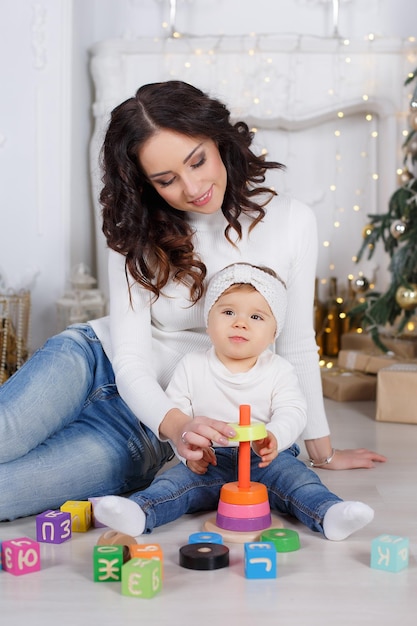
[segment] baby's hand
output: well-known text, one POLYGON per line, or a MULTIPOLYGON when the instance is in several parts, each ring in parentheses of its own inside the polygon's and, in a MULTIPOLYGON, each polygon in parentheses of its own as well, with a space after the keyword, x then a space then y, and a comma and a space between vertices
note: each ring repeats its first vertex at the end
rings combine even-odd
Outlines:
POLYGON ((195 473, 202 475, 206 473, 209 465, 217 466, 217 461, 216 456, 214 451, 211 447, 209 448, 204 448, 202 458, 198 460, 186 460, 187 467, 195 473))
POLYGON ((261 461, 259 464, 259 468, 264 468, 268 466, 278 455, 278 443, 276 437, 271 433, 267 430, 267 437, 256 441, 253 441, 252 444, 253 449, 257 455, 261 457, 261 461))

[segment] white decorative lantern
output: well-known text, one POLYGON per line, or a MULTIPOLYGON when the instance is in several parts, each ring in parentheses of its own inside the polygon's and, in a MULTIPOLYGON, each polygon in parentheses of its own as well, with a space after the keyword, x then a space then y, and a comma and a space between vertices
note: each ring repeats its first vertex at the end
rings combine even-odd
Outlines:
POLYGON ((85 264, 81 263, 72 270, 70 279, 72 289, 64 294, 57 302, 58 326, 58 331, 61 331, 70 325, 76 323, 83 323, 101 317, 105 315, 106 303, 104 295, 95 287, 96 281, 85 264))

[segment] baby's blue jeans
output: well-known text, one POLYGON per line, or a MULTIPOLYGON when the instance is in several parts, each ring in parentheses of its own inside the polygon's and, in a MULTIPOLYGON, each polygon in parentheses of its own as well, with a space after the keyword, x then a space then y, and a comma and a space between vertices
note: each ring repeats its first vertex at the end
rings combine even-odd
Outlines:
MULTIPOLYGON (((146 525, 145 532, 149 533, 156 527, 174 520, 186 513, 217 510, 222 484, 238 481, 238 447, 227 448, 216 448, 217 466, 209 466, 206 474, 202 475, 195 474, 182 463, 176 465, 162 472, 147 489, 130 496, 142 509, 146 515, 146 525)), ((342 501, 340 497, 331 492, 321 481, 315 472, 298 459, 299 448, 296 444, 281 453, 267 468, 258 468, 260 458, 252 452, 251 457, 251 481, 262 483, 267 487, 271 511, 275 511, 279 514, 288 514, 298 519, 313 531, 323 532, 322 523, 325 514, 332 505, 342 501)))
POLYGON ((171 447, 166 443, 160 442, 154 434, 136 418, 118 394, 111 365, 93 329, 87 324, 78 324, 51 338, 7 381, 0 388, 0 520, 9 520, 58 508, 67 500, 85 500, 89 497, 128 492, 146 487, 158 471, 172 455, 171 447))

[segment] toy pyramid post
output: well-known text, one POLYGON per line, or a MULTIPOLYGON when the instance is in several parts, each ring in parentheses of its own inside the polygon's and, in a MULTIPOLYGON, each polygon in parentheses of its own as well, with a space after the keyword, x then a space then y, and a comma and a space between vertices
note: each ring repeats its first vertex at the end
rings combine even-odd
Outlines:
POLYGON ((267 490, 264 484, 250 481, 251 447, 250 442, 264 438, 267 434, 265 424, 261 423, 251 424, 251 409, 249 405, 240 405, 239 424, 231 424, 236 431, 236 436, 233 440, 239 442, 238 472, 238 481, 224 484, 221 489, 216 519, 207 520, 204 526, 205 530, 219 532, 225 540, 238 543, 257 540, 263 531, 272 527, 279 528, 283 527, 281 520, 271 515, 267 490))

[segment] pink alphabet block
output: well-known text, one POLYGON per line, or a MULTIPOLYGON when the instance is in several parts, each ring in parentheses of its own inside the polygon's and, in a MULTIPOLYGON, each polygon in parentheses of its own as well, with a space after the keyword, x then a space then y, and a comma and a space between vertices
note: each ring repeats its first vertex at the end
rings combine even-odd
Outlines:
POLYGON ((71 513, 58 510, 48 510, 36 516, 36 531, 37 541, 40 542, 59 544, 71 538, 72 533, 71 524, 71 513))
POLYGON ((3 563, 3 569, 16 576, 35 572, 41 570, 40 553, 40 546, 38 542, 26 537, 23 537, 10 540, 3 541, 2 545, 3 563))

